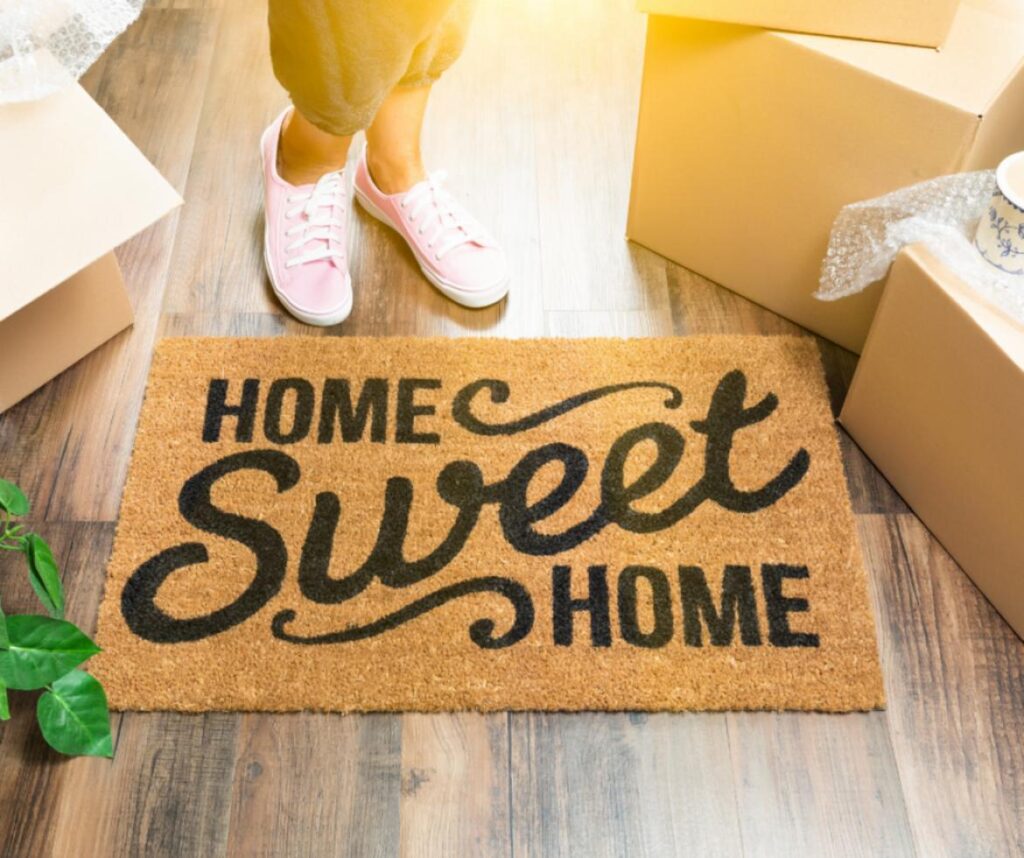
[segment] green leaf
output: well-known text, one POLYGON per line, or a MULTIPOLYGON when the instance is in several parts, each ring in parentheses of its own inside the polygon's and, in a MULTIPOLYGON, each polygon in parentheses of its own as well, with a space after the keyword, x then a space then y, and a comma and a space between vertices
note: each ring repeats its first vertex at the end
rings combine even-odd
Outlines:
MULTIPOLYGON (((10 716, 6 685, 2 679, 0 679, 0 721, 4 721, 9 720, 10 716)), ((0 650, 6 650, 9 646, 9 642, 6 623, 6 618, 0 606, 0 650)))
MULTIPOLYGON (((0 721, 4 721, 9 720, 10 715, 6 684, 0 679, 0 721)), ((0 606, 0 650, 6 649, 9 644, 6 625, 6 618, 0 606)))
POLYGON ((9 643, 7 649, 0 649, 0 679, 9 689, 30 690, 46 687, 101 650, 74 625, 66 621, 31 615, 12 615, 7 617, 6 624, 9 643))
POLYGON ((113 757, 113 748, 107 699, 101 684, 93 677, 81 670, 73 670, 57 681, 38 699, 37 716, 44 739, 52 748, 66 755, 113 757))
POLYGON ((64 595, 58 569, 51 550, 47 543, 35 533, 27 535, 27 555, 29 566, 29 580, 38 597, 50 615, 58 619, 64 619, 64 595))
POLYGON ((29 504, 26 497, 18 487, 12 483, 6 480, 0 479, 0 510, 4 510, 14 516, 23 516, 28 514, 29 510, 29 504))

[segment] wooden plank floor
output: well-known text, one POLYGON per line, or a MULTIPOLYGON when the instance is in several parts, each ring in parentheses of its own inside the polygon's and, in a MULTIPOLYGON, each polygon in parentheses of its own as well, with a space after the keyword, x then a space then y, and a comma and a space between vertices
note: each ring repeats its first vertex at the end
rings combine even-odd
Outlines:
MULTIPOLYGON (((1024 647, 854 445, 842 437, 847 474, 871 577, 889 702, 886 712, 840 716, 757 713, 711 714, 200 715, 130 714, 115 717, 117 759, 63 761, 45 748, 34 727, 29 696, 15 697, 16 718, 0 727, 0 856, 19 856, 519 856, 1011 856, 1024 854, 1024 647)), ((18 481, 36 502, 37 527, 51 540, 65 573, 73 620, 93 626, 153 343, 163 334, 623 336, 795 332, 793 325, 622 239, 645 22, 628 0, 483 0, 468 53, 437 89, 426 136, 431 163, 452 167, 452 183, 503 240, 513 260, 516 291, 506 305, 475 313, 455 307, 429 288, 394 235, 362 216, 355 216, 357 302, 352 318, 338 330, 315 331, 281 315, 262 273, 257 135, 285 102, 269 68, 263 4, 242 0, 157 0, 86 76, 86 87, 190 202, 120 250, 139 320, 135 326, 0 418, 0 474, 18 481)), ((854 371, 854 356, 821 342, 836 408, 854 371)), ((16 565, 4 558, 0 570, 5 607, 14 612, 33 603, 16 565)))

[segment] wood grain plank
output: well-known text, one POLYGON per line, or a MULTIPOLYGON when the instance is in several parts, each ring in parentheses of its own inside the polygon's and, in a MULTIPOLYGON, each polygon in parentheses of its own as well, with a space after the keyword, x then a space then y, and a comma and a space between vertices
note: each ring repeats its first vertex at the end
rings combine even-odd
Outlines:
POLYGON ((342 854, 356 858, 383 858, 397 854, 399 830, 401 720, 398 715, 347 715, 302 713, 291 716, 260 714, 244 715, 241 726, 242 743, 235 774, 227 855, 283 858, 342 854))
POLYGON ((860 517, 860 534, 875 580, 884 672, 889 700, 888 722, 918 852, 923 856, 1010 856, 1024 853, 1024 645, 914 515, 860 517))
POLYGON ((690 855, 731 856, 742 854, 735 792, 724 716, 719 714, 659 715, 612 713, 584 713, 578 714, 526 713, 512 715, 512 799, 514 856, 556 856, 656 858, 690 855))
MULTIPOLYGON (((107 343, 15 407, 0 415, 0 471, 20 484, 36 502, 36 508, 49 520, 115 520, 153 343, 178 216, 175 212, 123 245, 117 253, 136 315, 135 326, 107 343)), ((138 22, 119 38, 82 81, 115 121, 178 190, 184 187, 219 16, 219 6, 214 1, 199 8, 176 9, 146 8, 138 22), (190 72, 168 74, 168 69, 185 69, 190 72)))
POLYGON ((223 13, 206 78, 206 91, 196 128, 196 136, 184 195, 188 203, 181 213, 163 307, 166 313, 220 313, 281 312, 262 271, 262 176, 258 141, 264 128, 288 102, 271 71, 266 13, 245 0, 223 0, 223 13))
POLYGON ((737 784, 728 766, 729 748, 727 718, 721 713, 675 715, 660 713, 652 715, 634 714, 627 716, 631 727, 628 736, 638 762, 639 795, 636 800, 637 812, 642 815, 643 854, 654 856, 675 855, 736 856, 743 852, 737 784))
POLYGON ((497 858, 511 854, 511 818, 509 812, 509 767, 508 718, 507 714, 454 713, 450 714, 407 714, 402 717, 402 782, 400 812, 400 855, 410 858, 442 858, 477 855, 497 858))
POLYGON ((671 336, 673 332, 673 321, 666 307, 661 310, 643 311, 549 311, 544 314, 547 320, 545 336, 573 338, 584 337, 620 337, 625 338, 671 336))
POLYGON ((840 715, 801 713, 732 713, 727 716, 742 828, 745 856, 803 855, 824 856, 914 856, 913 841, 883 712, 840 715))
MULTIPOLYGON (((170 313, 161 315, 159 330, 160 337, 198 336, 265 337, 283 336, 295 331, 286 316, 271 313, 232 313, 178 314, 170 313)), ((306 327, 296 321, 295 327, 306 327)))
POLYGON ((645 20, 630 4, 568 0, 559 3, 531 4, 529 15, 523 16, 531 34, 530 61, 533 111, 545 120, 537 124, 535 137, 544 305, 547 310, 641 310, 667 306, 668 300, 660 275, 664 261, 623 241, 640 82, 645 20))
POLYGON ((671 310, 677 334, 729 334, 796 335, 807 334, 804 329, 739 295, 728 291, 699 275, 668 262, 666 270, 671 310))
POLYGON ((230 799, 235 765, 239 715, 220 713, 186 716, 157 713, 127 713, 121 716, 114 761, 76 761, 64 785, 52 836, 54 857, 73 855, 89 858, 108 858, 113 855, 180 856, 186 855, 219 856, 226 854, 230 799))

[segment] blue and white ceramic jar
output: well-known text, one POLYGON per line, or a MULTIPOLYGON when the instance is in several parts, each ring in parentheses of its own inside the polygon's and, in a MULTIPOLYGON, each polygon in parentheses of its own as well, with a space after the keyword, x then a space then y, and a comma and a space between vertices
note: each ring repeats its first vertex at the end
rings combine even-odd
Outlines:
POLYGON ((1007 157, 1000 165, 996 173, 997 187, 990 206, 979 222, 975 244, 986 261, 1005 273, 1024 277, 1024 151, 1007 157))

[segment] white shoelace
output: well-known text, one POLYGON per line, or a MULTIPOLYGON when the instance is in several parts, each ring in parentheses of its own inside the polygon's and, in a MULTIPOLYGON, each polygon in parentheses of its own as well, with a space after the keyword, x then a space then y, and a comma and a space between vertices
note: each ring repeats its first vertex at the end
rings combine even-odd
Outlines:
POLYGON ((435 260, 439 261, 452 250, 468 243, 490 244, 486 231, 454 198, 442 185, 446 177, 445 171, 438 171, 409 191, 401 201, 400 206, 410 210, 408 218, 420 234, 427 237, 426 247, 433 251, 435 260))
POLYGON ((329 258, 344 259, 345 251, 343 235, 345 206, 343 172, 332 172, 320 177, 310 193, 292 194, 285 197, 288 204, 302 203, 286 211, 285 218, 289 220, 302 214, 306 219, 285 231, 285 237, 299 236, 285 247, 286 253, 296 253, 315 241, 317 246, 300 255, 293 256, 285 264, 286 269, 329 258))

